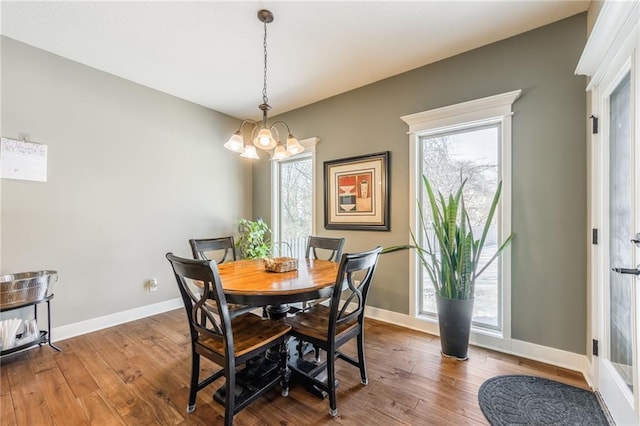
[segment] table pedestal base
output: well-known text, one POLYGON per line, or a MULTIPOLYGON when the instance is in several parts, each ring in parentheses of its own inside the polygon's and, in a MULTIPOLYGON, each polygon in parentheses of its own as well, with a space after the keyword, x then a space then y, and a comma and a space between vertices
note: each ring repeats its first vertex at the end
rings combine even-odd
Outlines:
MULTIPOLYGON (((327 383, 327 372, 326 361, 322 362, 317 362, 306 360, 304 356, 311 354, 315 359, 315 352, 312 346, 308 344, 308 348, 303 349, 303 358, 299 356, 297 349, 295 351, 295 355, 290 360, 289 365, 292 375, 292 382, 303 384, 307 391, 320 398, 323 399, 328 396, 327 392, 319 388, 312 382, 308 380, 307 376, 310 376, 321 382, 327 383)), ((338 382, 336 379, 336 387, 338 387, 338 382)))
MULTIPOLYGON (((235 405, 238 406, 261 393, 271 387, 276 383, 281 380, 281 374, 279 362, 274 362, 268 359, 264 356, 260 355, 246 362, 244 368, 236 372, 235 397, 235 405)), ((226 399, 226 388, 223 386, 213 393, 213 399, 225 406, 226 399)))
MULTIPOLYGON (((326 362, 312 362, 304 358, 310 355, 315 358, 315 351, 312 345, 307 343, 303 344, 298 339, 290 338, 279 346, 269 348, 265 353, 246 362, 244 367, 236 373, 236 405, 252 397, 257 391, 274 382, 281 374, 279 361, 286 357, 287 361, 287 383, 290 376, 293 383, 302 383, 308 391, 323 400, 328 394, 316 386, 304 376, 309 375, 326 384, 327 379, 326 362), (302 345, 302 352, 298 349, 302 345)), ((271 320, 276 320, 286 317, 291 307, 287 304, 266 305, 266 312, 271 320)), ((213 398, 223 405, 226 398, 226 391, 224 385, 214 393, 213 398)))

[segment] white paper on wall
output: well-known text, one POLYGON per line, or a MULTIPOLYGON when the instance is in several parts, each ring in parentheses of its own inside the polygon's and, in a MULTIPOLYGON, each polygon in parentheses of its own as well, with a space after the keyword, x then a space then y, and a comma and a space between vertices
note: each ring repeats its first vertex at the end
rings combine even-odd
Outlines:
POLYGON ((0 170, 2 178, 46 182, 47 180, 47 145, 2 137, 0 140, 0 170))

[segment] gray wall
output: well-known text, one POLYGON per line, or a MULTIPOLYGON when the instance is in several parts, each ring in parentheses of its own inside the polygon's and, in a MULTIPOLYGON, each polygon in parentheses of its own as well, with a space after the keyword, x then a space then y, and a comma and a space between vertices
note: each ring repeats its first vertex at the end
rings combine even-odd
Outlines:
POLYGON ((65 325, 178 297, 177 287, 164 254, 170 251, 189 256, 188 238, 232 234, 235 220, 251 213, 251 169, 247 162, 223 149, 222 144, 237 127, 238 120, 45 52, 7 38, 2 39, 2 136, 16 138, 20 132, 30 134, 30 140, 48 144, 48 182, 42 183, 1 179, 2 274, 50 268, 60 272, 53 304, 53 327, 65 325), (150 294, 143 285, 151 276, 159 279, 160 289, 150 294))
MULTIPOLYGON (((318 174, 316 198, 319 235, 347 237, 346 251, 362 250, 378 244, 385 246, 408 242, 409 210, 415 202, 409 199, 409 141, 406 125, 400 120, 401 116, 522 88, 522 97, 514 104, 513 131, 513 187, 512 228, 515 236, 512 246, 512 338, 581 354, 586 352, 586 189, 585 78, 573 74, 586 40, 586 13, 556 23, 450 58, 305 107, 281 116, 300 138, 320 136, 317 158, 318 174), (323 161, 386 150, 391 151, 391 232, 323 231, 323 161)), ((376 307, 405 314, 409 313, 409 251, 382 256, 369 303, 376 307)), ((254 216, 269 218, 269 168, 265 161, 254 167, 254 216)))

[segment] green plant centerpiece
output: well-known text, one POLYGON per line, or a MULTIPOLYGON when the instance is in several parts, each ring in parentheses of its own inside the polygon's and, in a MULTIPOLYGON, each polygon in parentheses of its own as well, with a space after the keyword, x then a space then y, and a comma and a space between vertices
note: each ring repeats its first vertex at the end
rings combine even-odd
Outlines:
POLYGON ((424 210, 422 204, 418 200, 419 214, 423 235, 422 244, 411 230, 412 245, 400 245, 386 248, 382 253, 386 253, 407 249, 415 249, 419 258, 435 289, 442 350, 443 355, 463 360, 468 358, 468 346, 473 308, 475 284, 477 279, 498 256, 512 239, 511 235, 507 237, 489 260, 479 269, 479 262, 501 194, 502 181, 498 186, 483 224, 480 238, 475 237, 468 212, 465 207, 463 191, 467 179, 463 180, 457 190, 446 197, 439 192, 435 194, 428 179, 423 175, 423 183, 427 194, 432 215, 430 226, 423 214, 424 210), (428 235, 429 231, 433 234, 432 238, 428 235))
POLYGON ((269 257, 271 252, 271 231, 268 225, 260 218, 254 221, 246 219, 241 219, 238 224, 238 229, 239 235, 236 244, 236 248, 241 258, 246 259, 257 259, 269 257))

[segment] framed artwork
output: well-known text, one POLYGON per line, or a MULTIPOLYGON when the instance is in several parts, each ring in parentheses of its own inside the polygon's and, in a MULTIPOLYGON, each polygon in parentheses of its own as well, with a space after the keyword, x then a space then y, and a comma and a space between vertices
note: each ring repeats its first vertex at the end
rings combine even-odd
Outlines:
POLYGON ((365 230, 386 231, 390 230, 389 209, 389 161, 390 151, 329 161, 324 161, 324 179, 325 229, 365 230))

